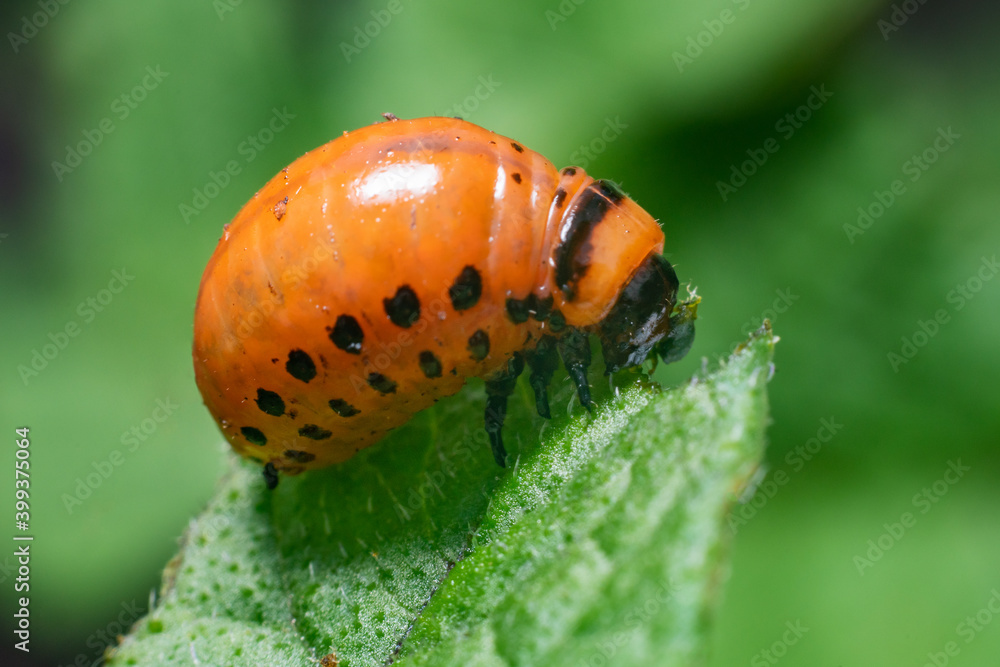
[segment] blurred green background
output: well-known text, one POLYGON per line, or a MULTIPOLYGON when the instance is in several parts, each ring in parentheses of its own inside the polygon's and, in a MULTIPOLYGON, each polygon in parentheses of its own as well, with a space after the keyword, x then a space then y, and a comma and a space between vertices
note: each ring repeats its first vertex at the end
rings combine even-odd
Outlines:
MULTIPOLYGON (((1000 589, 1000 409, 1000 281, 995 258, 1000 254, 1000 100, 996 8, 985 2, 728 0, 614 3, 598 0, 471 2, 145 2, 6 2, 0 135, 0 306, 4 315, 0 352, 0 423, 12 440, 19 425, 32 428, 32 662, 12 650, 13 548, 0 551, 4 664, 87 665, 144 610, 183 529, 210 495, 224 465, 224 446, 195 388, 190 360, 193 304, 200 276, 225 223, 270 176, 302 153, 389 110, 402 117, 455 114, 523 142, 560 166, 577 163, 595 176, 615 179, 665 226, 670 260, 703 297, 695 351, 662 378, 678 384, 703 362, 725 355, 767 316, 779 335, 767 475, 734 505, 732 574, 720 597, 712 665, 994 665, 1000 652, 1000 621, 988 605, 1000 589), (220 177, 231 160, 240 173, 220 177)), ((0 497, 13 501, 13 473, 1 474, 0 497)))

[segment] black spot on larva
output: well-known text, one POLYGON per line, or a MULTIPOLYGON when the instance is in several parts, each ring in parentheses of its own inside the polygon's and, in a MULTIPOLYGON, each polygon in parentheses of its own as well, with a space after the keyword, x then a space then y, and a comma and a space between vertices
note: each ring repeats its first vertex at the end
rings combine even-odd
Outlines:
POLYGON ((408 328, 420 318, 420 303, 418 297, 409 285, 402 285, 397 290, 395 295, 390 299, 383 299, 384 309, 390 320, 396 325, 403 328, 408 328))
POLYGON ((364 335, 362 330, 358 322, 354 317, 347 315, 339 315, 333 327, 327 327, 331 341, 340 349, 351 354, 360 354, 364 335))
POLYGON ((560 208, 564 204, 567 193, 564 189, 560 187, 556 190, 553 202, 556 208, 560 208))
POLYGON ((267 438, 259 429, 252 427, 241 427, 240 431, 245 438, 252 444, 260 446, 265 446, 267 442, 267 438))
POLYGON ((449 296, 456 311, 466 310, 476 305, 482 295, 482 280, 478 271, 472 265, 465 266, 449 289, 449 296))
POLYGON ((467 349, 469 350, 471 358, 476 361, 480 361, 486 358, 489 353, 490 347, 490 342, 488 334, 482 330, 477 330, 468 340, 468 344, 467 349))
POLYGON ((511 145, 514 150, 520 153, 524 151, 524 148, 515 142, 512 142, 511 145))
POLYGON ((298 430, 299 435, 305 437, 315 440, 322 440, 330 438, 333 435, 331 431, 324 429, 317 425, 311 424, 307 424, 298 430))
POLYGON ((336 413, 342 417, 350 417, 359 414, 361 411, 356 408, 343 399, 331 399, 328 404, 336 413))
POLYGON ((552 313, 554 302, 554 298, 551 294, 543 299, 535 298, 533 305, 533 316, 535 320, 541 322, 547 320, 552 313))
POLYGON ((527 299, 520 300, 509 297, 506 301, 506 307, 509 319, 515 324, 520 324, 526 322, 529 318, 527 299))
POLYGON ((567 176, 574 176, 576 173, 576 168, 572 167, 567 167, 561 170, 561 174, 567 176))
POLYGON ((575 298, 576 284, 588 270, 592 250, 591 237, 597 226, 604 220, 610 207, 618 204, 624 197, 624 193, 612 181, 598 180, 590 184, 578 197, 575 207, 564 216, 559 233, 560 242, 554 252, 556 284, 570 302, 575 298))
POLYGON ((506 299, 506 307, 508 316, 514 324, 520 324, 526 322, 531 316, 537 321, 545 321, 550 316, 554 300, 552 295, 540 300, 536 294, 532 293, 520 300, 511 298, 506 299))
POLYGON ((266 413, 275 416, 280 416, 284 414, 285 410, 285 405, 283 400, 280 395, 274 392, 266 390, 262 388, 258 388, 257 393, 257 397, 255 401, 260 409, 266 413))
POLYGON ((307 383, 316 376, 316 367, 312 359, 307 353, 300 349, 290 351, 286 365, 287 372, 295 378, 307 383))
POLYGON ((285 450, 284 455, 285 457, 299 463, 307 463, 315 460, 315 455, 310 453, 298 450, 285 450))
POLYGON ((419 353, 419 364, 421 369, 427 378, 437 378, 442 376, 442 365, 440 361, 431 351, 426 350, 419 353))
POLYGON ((550 330, 554 333, 559 333, 566 329, 566 321, 564 315, 559 311, 553 311, 549 319, 550 330))
POLYGON ((512 174, 512 178, 515 182, 515 183, 519 184, 522 182, 522 178, 520 173, 515 172, 513 173, 512 174))
POLYGON ((372 372, 367 376, 367 383, 374 389, 384 395, 396 392, 397 383, 388 378, 380 373, 372 372))

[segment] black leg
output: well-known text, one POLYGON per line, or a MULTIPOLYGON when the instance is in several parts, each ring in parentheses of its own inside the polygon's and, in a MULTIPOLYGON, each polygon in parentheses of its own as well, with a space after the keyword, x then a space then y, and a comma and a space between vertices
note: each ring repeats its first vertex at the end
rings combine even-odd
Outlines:
POLYGON ((265 464, 263 471, 263 475, 266 485, 269 490, 275 489, 279 481, 279 477, 276 469, 273 463, 269 462, 265 464))
POLYGON ((556 348, 556 339, 550 336, 542 336, 535 350, 527 353, 527 364, 531 371, 529 378, 529 382, 535 394, 537 412, 542 418, 551 419, 547 390, 558 364, 558 354, 556 348))
POLYGON ((508 362, 507 369, 501 372, 486 382, 487 400, 485 414, 485 429, 488 435, 495 460, 500 467, 505 467, 506 452, 502 440, 502 430, 506 415, 508 397, 513 393, 518 376, 523 372, 525 364, 523 357, 516 352, 508 362))
POLYGON ((590 412, 592 411, 592 402, 587 377, 587 373, 591 360, 589 337, 586 333, 574 329, 569 331, 559 339, 558 350, 569 375, 575 383, 581 404, 590 412))

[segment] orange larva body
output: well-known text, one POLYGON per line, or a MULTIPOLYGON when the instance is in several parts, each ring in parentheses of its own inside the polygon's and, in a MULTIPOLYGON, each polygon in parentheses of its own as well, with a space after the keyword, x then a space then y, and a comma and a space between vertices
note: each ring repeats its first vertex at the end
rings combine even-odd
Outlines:
MULTIPOLYGON (((539 154, 473 124, 447 117, 379 123, 344 135, 296 160, 265 185, 229 224, 203 276, 196 309, 194 355, 197 382, 208 407, 235 450, 291 474, 344 461, 438 399, 456 393, 470 376, 502 380, 543 337, 596 330, 608 317, 621 292, 646 259, 662 252, 663 234, 654 220, 610 183, 595 181, 578 168, 559 171, 539 154)), ((673 308, 677 284, 663 307, 673 308)))

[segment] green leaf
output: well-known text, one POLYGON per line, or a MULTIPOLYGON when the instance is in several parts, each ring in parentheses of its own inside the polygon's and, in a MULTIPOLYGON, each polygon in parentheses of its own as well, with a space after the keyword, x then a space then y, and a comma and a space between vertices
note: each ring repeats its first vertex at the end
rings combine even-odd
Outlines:
POLYGON ((567 415, 544 424, 534 417, 531 393, 522 386, 513 398, 507 428, 509 446, 518 462, 505 471, 495 467, 481 427, 482 385, 449 399, 342 466, 282 480, 276 492, 265 491, 258 466, 237 460, 207 510, 191 524, 180 553, 167 568, 160 602, 113 653, 108 665, 306 665, 336 651, 341 666, 398 665, 576 665, 612 662, 621 665, 689 665, 704 658, 707 634, 722 577, 727 531, 723 524, 728 505, 756 467, 763 452, 767 410, 766 383, 772 372, 773 335, 765 327, 716 370, 672 391, 662 391, 638 373, 626 374, 624 387, 608 388, 591 417, 570 401, 567 415))

